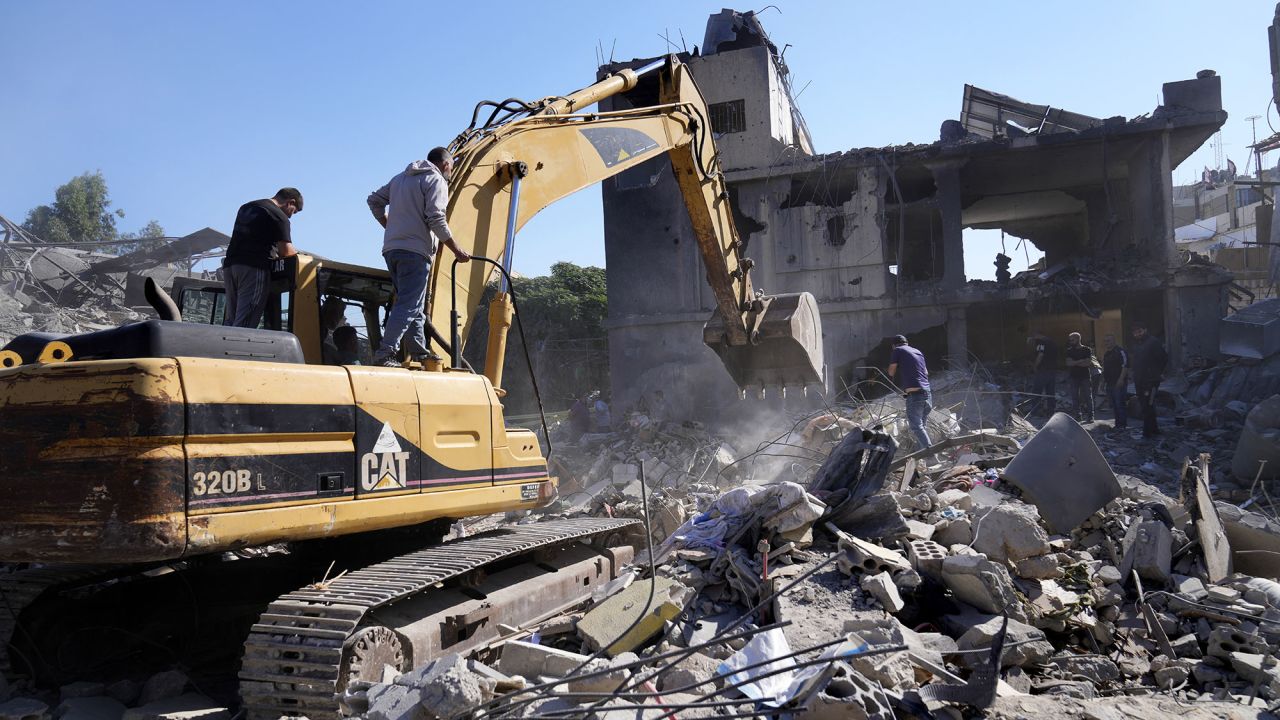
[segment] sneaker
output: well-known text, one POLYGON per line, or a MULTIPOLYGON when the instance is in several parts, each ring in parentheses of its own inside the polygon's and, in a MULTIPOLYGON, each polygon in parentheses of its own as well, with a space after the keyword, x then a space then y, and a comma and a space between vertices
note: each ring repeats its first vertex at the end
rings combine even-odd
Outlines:
POLYGON ((412 357, 412 361, 424 364, 429 361, 443 362, 441 356, 434 352, 430 352, 422 355, 416 355, 412 357))
POLYGON ((398 368, 402 367, 402 363, 393 356, 384 356, 380 357, 375 357, 372 361, 372 366, 379 367, 385 367, 398 368))

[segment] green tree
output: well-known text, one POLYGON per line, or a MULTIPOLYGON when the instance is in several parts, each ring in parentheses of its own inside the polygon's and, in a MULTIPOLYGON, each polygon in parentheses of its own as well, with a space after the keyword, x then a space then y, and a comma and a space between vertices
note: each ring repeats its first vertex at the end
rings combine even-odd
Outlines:
POLYGON ((92 173, 87 172, 70 180, 55 190, 55 202, 51 205, 41 205, 30 211, 23 225, 24 229, 47 242, 54 244, 69 244, 99 241, 112 241, 117 239, 116 219, 125 216, 122 210, 110 210, 111 203, 106 181, 100 170, 92 173))
POLYGON ((150 220, 143 228, 136 232, 125 233, 121 236, 121 240, 132 240, 133 242, 116 246, 116 253, 121 255, 138 250, 151 249, 165 244, 166 233, 163 227, 155 220, 150 220))
MULTIPOLYGON (((553 264, 549 276, 513 278, 514 292, 540 391, 548 410, 568 408, 573 394, 608 387, 607 304, 606 274, 603 268, 578 266, 567 261, 553 264)), ((517 414, 534 412, 536 408, 518 328, 513 326, 508 337, 504 381, 509 394, 504 401, 510 412, 517 414)), ((488 336, 487 308, 498 287, 496 282, 491 284, 478 308, 467 344, 467 357, 477 369, 481 369, 488 336)))

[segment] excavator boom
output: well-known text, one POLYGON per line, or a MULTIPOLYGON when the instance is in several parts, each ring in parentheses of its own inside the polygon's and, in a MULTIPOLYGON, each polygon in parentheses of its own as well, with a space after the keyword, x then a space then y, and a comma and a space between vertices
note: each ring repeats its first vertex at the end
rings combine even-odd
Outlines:
MULTIPOLYGON (((801 387, 824 382, 820 318, 815 299, 808 293, 768 296, 754 290, 750 276, 752 261, 744 255, 712 136, 706 105, 686 66, 672 56, 635 71, 626 69, 572 94, 534 104, 495 104, 494 118, 506 110, 512 117, 469 128, 450 146, 456 157, 447 218, 456 237, 471 240, 470 253, 498 260, 510 269, 514 235, 532 216, 556 200, 666 153, 676 174, 717 307, 704 332, 704 341, 716 352, 739 387, 801 387), (612 95, 632 90, 642 80, 659 83, 658 104, 611 112, 581 113, 582 109, 612 95)), ((433 269, 430 317, 436 328, 450 325, 450 290, 456 290, 461 338, 465 338, 492 269, 477 262, 461 268, 450 289, 450 268, 439 262, 433 269)), ((501 351, 505 335, 491 336, 487 374, 494 385, 501 386, 501 351)), ((500 330, 508 313, 499 309, 492 318, 500 330)))

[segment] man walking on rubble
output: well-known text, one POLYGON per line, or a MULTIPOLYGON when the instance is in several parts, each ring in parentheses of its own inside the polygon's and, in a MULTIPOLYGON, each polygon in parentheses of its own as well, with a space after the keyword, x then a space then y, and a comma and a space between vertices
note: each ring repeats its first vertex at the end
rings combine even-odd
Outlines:
POLYGON ((897 383, 904 394, 908 426, 921 451, 932 445, 925 425, 932 409, 930 386, 925 358, 919 350, 909 345, 904 335, 896 335, 893 340, 894 347, 891 354, 888 375, 892 378, 897 375, 897 383))
POLYGON ((1114 415, 1113 429, 1120 430, 1127 428, 1127 390, 1130 368, 1130 357, 1122 346, 1118 345, 1114 334, 1107 334, 1104 338, 1105 353, 1103 359, 1103 384, 1112 407, 1114 415))
POLYGON ((1134 342, 1130 357, 1132 365, 1135 389, 1143 417, 1143 436, 1149 439, 1159 435, 1154 405, 1155 395, 1167 363, 1167 354, 1162 343, 1149 334, 1147 324, 1143 322, 1135 322, 1132 327, 1134 342))
POLYGON ((302 210, 303 200, 301 193, 296 188, 286 187, 281 189, 271 198, 247 202, 239 208, 223 265, 223 276, 226 294, 226 304, 223 325, 256 329, 261 322, 267 303, 271 271, 276 260, 297 255, 291 240, 291 217, 302 210))
POLYGON ((430 150, 427 160, 414 161, 382 187, 367 196, 367 203, 376 220, 385 228, 382 252, 391 276, 395 295, 381 342, 372 360, 373 366, 398 367, 397 350, 403 336, 410 359, 420 361, 432 356, 425 335, 425 309, 430 268, 440 243, 447 245, 460 262, 469 262, 470 256, 457 245, 447 224, 448 185, 453 165, 453 159, 442 146, 430 150))
POLYGON ((1066 358, 1065 363, 1068 367, 1069 392, 1072 399, 1073 407, 1078 420, 1083 423, 1094 421, 1094 402, 1091 386, 1090 369, 1093 364, 1093 349, 1082 344, 1082 338, 1080 332, 1073 332, 1068 335, 1068 342, 1064 353, 1066 358))
POLYGON ((1040 396, 1038 408, 1046 410, 1045 417, 1051 417, 1056 411, 1056 380, 1057 346, 1048 336, 1041 332, 1036 332, 1028 341, 1033 347, 1032 371, 1033 375, 1031 393, 1040 396))

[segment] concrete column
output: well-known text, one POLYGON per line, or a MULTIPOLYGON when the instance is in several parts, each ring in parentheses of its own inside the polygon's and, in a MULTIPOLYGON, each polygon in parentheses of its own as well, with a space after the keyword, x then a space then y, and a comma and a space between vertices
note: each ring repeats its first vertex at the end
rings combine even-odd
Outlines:
POLYGON ((1177 253, 1174 237, 1170 148, 1170 134, 1166 131, 1148 141, 1133 157, 1129 165, 1130 203, 1134 241, 1139 245, 1141 253, 1150 259, 1153 266, 1163 270, 1171 268, 1176 261, 1177 253))
POLYGON ((951 364, 957 367, 967 367, 968 359, 967 332, 967 313, 965 307, 953 307, 948 310, 946 329, 948 354, 951 364))
POLYGON ((954 159, 926 164, 933 174, 936 188, 935 200, 942 220, 943 241, 942 245, 944 273, 940 284, 943 289, 958 289, 965 284, 961 192, 959 172, 966 159, 954 159))

